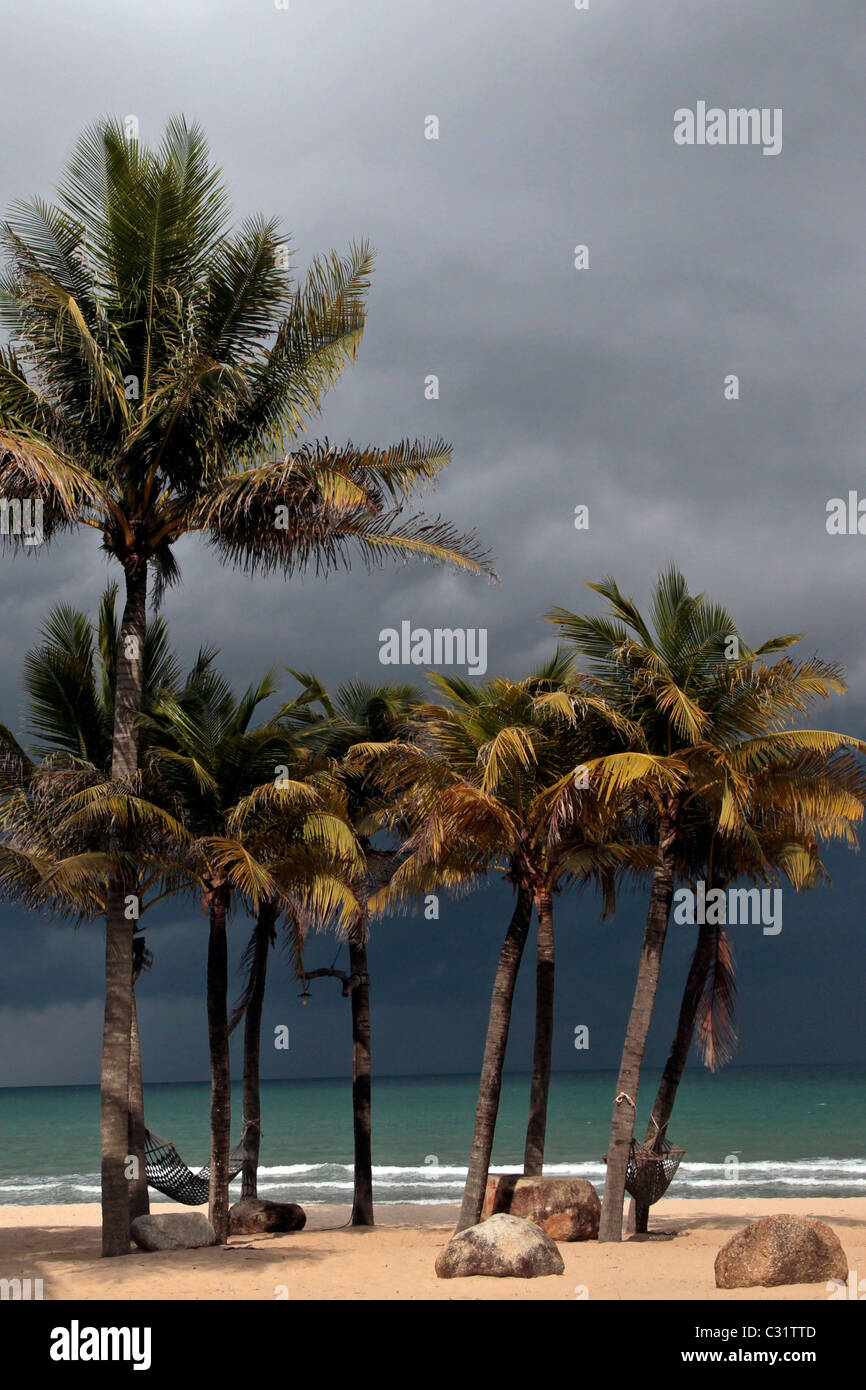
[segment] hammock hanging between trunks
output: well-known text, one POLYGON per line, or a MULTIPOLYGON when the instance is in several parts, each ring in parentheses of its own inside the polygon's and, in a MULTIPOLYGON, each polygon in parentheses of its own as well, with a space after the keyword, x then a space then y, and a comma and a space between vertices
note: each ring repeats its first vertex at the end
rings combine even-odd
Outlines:
MULTIPOLYGON (((196 1174, 187 1167, 171 1143, 150 1131, 146 1131, 145 1154, 145 1168, 148 1184, 183 1205, 200 1205, 208 1201, 210 1165, 206 1165, 196 1174)), ((244 1156, 244 1145, 242 1143, 231 1150, 229 1157, 229 1180, 234 1179, 241 1170, 244 1156)))
POLYGON ((647 1144, 632 1140, 625 1185, 628 1192, 638 1204, 648 1207, 654 1204, 664 1195, 678 1168, 685 1151, 671 1146, 664 1140, 659 1145, 647 1144))

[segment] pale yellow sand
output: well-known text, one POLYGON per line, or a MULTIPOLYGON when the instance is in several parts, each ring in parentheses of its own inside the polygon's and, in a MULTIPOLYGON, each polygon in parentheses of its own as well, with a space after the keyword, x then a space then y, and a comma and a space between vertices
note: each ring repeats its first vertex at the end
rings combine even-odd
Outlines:
MULTIPOLYGON (((633 1237, 619 1245, 561 1244, 565 1275, 531 1280, 479 1278, 441 1281, 434 1276, 434 1258, 452 1231, 457 1208, 446 1206, 399 1206, 378 1208, 379 1225, 373 1230, 333 1229, 348 1219, 348 1207, 310 1206, 306 1230, 292 1235, 233 1238, 227 1247, 165 1253, 135 1253, 126 1258, 103 1260, 99 1257, 98 1205, 0 1207, 0 1278, 42 1278, 45 1299, 415 1299, 645 1299, 695 1300, 790 1299, 825 1300, 830 1296, 824 1284, 730 1291, 716 1291, 712 1267, 717 1250, 737 1229, 760 1216, 782 1212, 818 1217, 833 1225, 866 1296, 866 1199, 722 1199, 703 1201, 665 1199, 653 1209, 651 1225, 657 1233, 674 1233, 672 1239, 633 1237)), ((169 1204, 154 1206, 155 1211, 182 1210, 169 1204)))

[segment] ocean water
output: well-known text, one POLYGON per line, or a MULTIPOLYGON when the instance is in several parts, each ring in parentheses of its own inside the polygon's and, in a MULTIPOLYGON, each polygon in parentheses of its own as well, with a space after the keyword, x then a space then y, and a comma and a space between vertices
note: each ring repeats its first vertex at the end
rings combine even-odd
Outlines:
MULTIPOLYGON (((686 1072, 669 1134, 687 1152, 670 1192, 677 1197, 854 1196, 866 1194, 866 1066, 729 1068, 714 1076, 699 1068, 686 1072)), ((375 1199, 384 1203, 454 1202, 461 1196, 477 1095, 477 1079, 469 1076, 376 1079, 373 1094, 375 1199)), ((99 1200, 99 1093, 96 1087, 0 1089, 0 1204, 67 1203, 99 1200)), ((280 1201, 350 1203, 352 1186, 351 1090, 347 1080, 263 1082, 260 1195, 280 1201)), ((615 1075, 607 1071, 556 1073, 552 1079, 545 1172, 582 1176, 601 1185, 615 1075)), ((205 1083, 149 1085, 145 1089, 147 1127, 172 1141, 192 1169, 207 1162, 209 1089, 205 1083)), ((504 1079, 493 1171, 520 1171, 530 1078, 511 1074, 504 1079)), ((637 1131, 642 1138, 659 1074, 647 1069, 640 1090, 637 1131)), ((240 1088, 233 1094, 233 1136, 240 1135, 240 1088)))

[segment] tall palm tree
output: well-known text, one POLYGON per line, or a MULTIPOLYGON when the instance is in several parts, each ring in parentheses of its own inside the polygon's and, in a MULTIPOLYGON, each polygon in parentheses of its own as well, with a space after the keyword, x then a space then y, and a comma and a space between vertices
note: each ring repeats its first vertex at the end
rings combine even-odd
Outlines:
MULTIPOLYGON (((234 808, 227 819, 230 837, 217 843, 218 856, 237 889, 245 894, 257 918, 242 961, 247 981, 230 1019, 230 1032, 243 1020, 243 1139, 242 1198, 256 1197, 261 1133, 260 1063, 262 1014, 270 952, 280 933, 287 942, 297 973, 306 980, 312 976, 303 970, 303 948, 308 933, 314 929, 333 929, 343 937, 353 926, 361 904, 352 889, 363 861, 347 823, 347 808, 343 792, 329 772, 327 760, 299 746, 297 764, 281 766, 274 786, 257 787, 234 808), (263 869, 277 889, 276 897, 263 890, 259 877, 263 869)), ((290 703, 274 720, 283 719, 290 703)))
MULTIPOLYGON (((788 882, 799 893, 830 879, 818 853, 818 843, 840 840, 850 848, 858 847, 854 824, 862 819, 866 797, 866 773, 849 752, 837 749, 834 753, 777 753, 753 778, 749 805, 744 812, 744 833, 722 838, 704 813, 702 825, 693 825, 687 846, 691 863, 679 869, 681 877, 724 889, 739 879, 762 883, 788 882)), ((661 1152, 693 1040, 697 1038, 701 1059, 713 1071, 729 1060, 736 1042, 734 1007, 736 980, 730 940, 724 925, 701 924, 684 987, 674 1035, 649 1119, 645 1141, 648 1148, 661 1152)), ((648 1210, 637 1205, 636 1230, 646 1230, 648 1210)))
MULTIPOLYGON (((499 678, 481 686, 441 674, 431 677, 445 702, 420 708, 417 717, 419 727, 414 743, 366 746, 358 753, 376 761, 383 786, 414 830, 405 846, 407 857, 395 873, 384 897, 396 902, 439 885, 449 888, 472 882, 491 871, 500 872, 513 887, 516 902, 499 957, 493 989, 472 1144, 458 1230, 479 1222, 489 1170, 515 986, 536 899, 549 918, 548 898, 561 878, 584 878, 630 851, 611 840, 615 819, 611 806, 575 778, 585 759, 590 730, 598 719, 606 728, 609 712, 595 694, 571 678, 570 666, 558 653, 549 664, 521 683, 499 678)), ((543 1152, 544 1111, 549 1077, 549 1050, 546 1039, 536 1050, 531 1137, 532 1152, 543 1152)), ((549 998, 542 999, 543 1029, 550 1033, 549 998)), ((620 717, 609 717, 614 731, 620 717)))
MULTIPOLYGON (((41 508, 40 537, 84 526, 99 532, 102 548, 123 568, 125 599, 119 639, 111 770, 114 780, 134 777, 138 764, 136 717, 142 701, 142 660, 149 575, 154 575, 156 599, 179 575, 175 544, 190 533, 206 536, 221 558, 250 572, 332 570, 358 554, 367 565, 419 556, 477 571, 487 565, 475 541, 440 519, 402 518, 402 505, 447 465, 451 450, 442 442, 398 443, 389 449, 297 443, 299 434, 358 347, 373 256, 365 243, 314 261, 304 283, 296 284, 288 267, 287 242, 276 221, 258 216, 231 227, 226 187, 199 128, 174 118, 157 149, 127 138, 119 121, 105 120, 84 131, 52 205, 38 198, 12 206, 2 232, 9 268, 0 281, 0 319, 10 341, 0 352, 0 490, 41 508)), ((129 1253, 129 1192, 125 1175, 133 953, 120 882, 111 884, 106 912, 105 1019, 102 1064, 103 1255, 129 1253)))
POLYGON ((175 810, 186 834, 167 850, 172 872, 197 888, 209 918, 207 997, 211 1082, 210 1218, 220 1243, 228 1236, 228 1179, 231 1126, 227 924, 234 894, 242 893, 259 914, 270 904, 291 907, 301 889, 306 910, 315 915, 355 909, 355 898, 339 879, 343 862, 353 863, 354 840, 325 781, 323 797, 312 784, 280 775, 295 753, 295 736, 277 716, 254 726, 252 721, 261 704, 276 692, 271 674, 238 697, 205 657, 181 691, 166 693, 140 722, 148 738, 148 770, 154 782, 153 803, 175 810), (285 811, 278 827, 262 826, 257 810, 274 796, 285 811))
POLYGON ((175 807, 193 843, 178 846, 181 870, 185 867, 201 895, 203 908, 209 919, 207 970, 207 1004, 211 1083, 210 1217, 218 1238, 224 1244, 228 1233, 228 1173, 230 1142, 230 1065, 227 993, 228 987, 227 923, 232 900, 232 882, 214 852, 213 840, 226 834, 228 814, 238 801, 265 780, 273 780, 274 768, 285 754, 286 740, 272 725, 251 726, 258 707, 276 691, 270 675, 236 699, 225 678, 202 663, 182 691, 163 697, 143 724, 148 736, 153 770, 163 783, 161 799, 175 807))
MULTIPOLYGON (((25 655, 23 680, 28 700, 25 737, 30 751, 26 755, 9 729, 0 725, 0 747, 7 755, 7 778, 13 767, 17 773, 10 785, 38 792, 56 836, 63 813, 62 789, 66 783, 55 773, 72 758, 77 766, 105 776, 110 770, 118 628, 116 613, 117 585, 108 585, 102 596, 95 626, 85 614, 63 603, 52 610, 42 627, 38 644, 25 655), (49 803, 45 799, 49 786, 53 792, 49 803)), ((128 1153, 136 1160, 134 1177, 130 1182, 131 1213, 136 1216, 149 1210, 145 1171, 143 1103, 140 1052, 134 996, 132 1014, 128 1153)), ((161 691, 177 685, 181 675, 178 664, 169 646, 167 630, 161 619, 153 619, 146 626, 142 657, 142 704, 147 710, 161 691)), ((134 924, 135 976, 149 957, 139 928, 134 924)), ((57 862, 72 845, 58 835, 52 853, 39 863, 57 862)), ((89 899, 87 916, 104 911, 105 904, 98 892, 89 899)), ((47 898, 56 903, 64 897, 55 879, 47 898)), ((145 892, 135 891, 140 904, 145 892)), ((37 885, 31 883, 29 891, 35 893, 37 885)))
POLYGON ((603 896, 605 917, 614 910, 617 878, 627 870, 637 873, 649 867, 646 847, 628 841, 629 828, 607 809, 602 823, 586 777, 585 759, 601 756, 605 750, 622 747, 624 731, 610 711, 581 707, 581 684, 576 681, 571 660, 560 652, 535 678, 535 714, 556 719, 555 732, 558 739, 571 738, 572 745, 565 760, 571 765, 564 778, 548 792, 551 819, 549 836, 541 857, 542 871, 534 896, 536 923, 536 998, 532 1073, 523 1170, 526 1177, 543 1175, 554 1031, 555 971, 554 899, 566 886, 594 881, 603 896), (573 804, 560 798, 567 782, 582 792, 580 800, 581 821, 575 826, 573 804), (593 839, 588 833, 594 820, 593 839))
POLYGON ((720 832, 733 835, 742 829, 752 773, 767 759, 784 751, 831 753, 846 743, 866 748, 846 735, 782 727, 802 715, 816 698, 845 688, 838 668, 815 658, 798 663, 786 658, 771 666, 759 659, 797 641, 794 634, 772 639, 751 650, 727 610, 691 594, 682 575, 673 567, 660 576, 653 591, 650 627, 632 601, 624 598, 611 578, 593 587, 608 600, 609 616, 580 617, 561 608, 548 615, 577 652, 590 659, 590 668, 609 704, 631 720, 639 733, 631 750, 600 761, 595 773, 609 786, 645 767, 635 786, 655 839, 656 860, 634 996, 626 1032, 613 1107, 599 1240, 620 1241, 626 1176, 633 1135, 639 1079, 653 1010, 680 852, 687 830, 689 808, 696 799, 715 797, 720 832), (741 655, 729 662, 733 638, 741 655))
POLYGON ((412 686, 393 682, 379 685, 357 681, 338 686, 332 697, 313 674, 292 672, 302 684, 302 693, 291 705, 287 716, 293 728, 303 733, 306 746, 331 760, 345 790, 348 819, 356 835, 363 861, 362 881, 358 885, 359 910, 348 935, 353 1058, 353 1118, 354 1156, 352 1226, 374 1225, 372 1170, 372 1037, 367 943, 369 932, 367 900, 387 882, 397 862, 393 852, 373 844, 385 826, 394 824, 390 807, 370 773, 351 756, 360 745, 380 744, 407 737, 420 695, 412 686))
POLYGON ((267 981, 269 954, 276 941, 276 927, 279 909, 277 899, 263 898, 259 906, 255 925, 242 962, 247 972, 245 988, 232 1013, 229 1023, 229 1032, 233 1032, 240 1022, 244 1021, 243 1050, 243 1118, 242 1135, 244 1148, 241 1199, 258 1197, 257 1179, 261 1140, 261 1108, 260 1085, 261 1031, 263 1007, 267 981))

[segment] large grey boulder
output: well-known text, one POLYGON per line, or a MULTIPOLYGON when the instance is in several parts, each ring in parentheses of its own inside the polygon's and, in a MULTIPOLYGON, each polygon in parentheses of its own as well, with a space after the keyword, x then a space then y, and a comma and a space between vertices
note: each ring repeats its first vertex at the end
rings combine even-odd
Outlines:
POLYGON ((297 1204, 274 1202, 256 1198, 242 1199, 229 1208, 229 1234, 256 1234, 278 1232, 291 1232, 303 1229, 306 1223, 306 1214, 303 1208, 297 1204))
POLYGON ((437 1275, 442 1278, 477 1276, 530 1278, 564 1273, 564 1263, 554 1241, 534 1223, 506 1214, 496 1214, 481 1223, 455 1234, 437 1258, 435 1268, 437 1275))
POLYGON ((144 1251, 159 1251, 203 1247, 217 1244, 215 1232, 208 1218, 202 1212, 143 1215, 135 1218, 131 1225, 130 1234, 135 1244, 144 1251))
POLYGON ((848 1260, 837 1236, 830 1226, 820 1220, 787 1214, 781 1214, 760 1219, 737 1232, 719 1251, 715 1261, 715 1281, 718 1288, 770 1287, 781 1285, 825 1282, 834 1279, 847 1280, 848 1260))
POLYGON ((529 1177, 518 1174, 501 1174, 488 1177, 481 1217, 482 1221, 501 1211, 534 1222, 554 1240, 567 1242, 597 1239, 598 1235, 601 1207, 599 1196, 590 1181, 574 1177, 543 1176, 529 1177))

